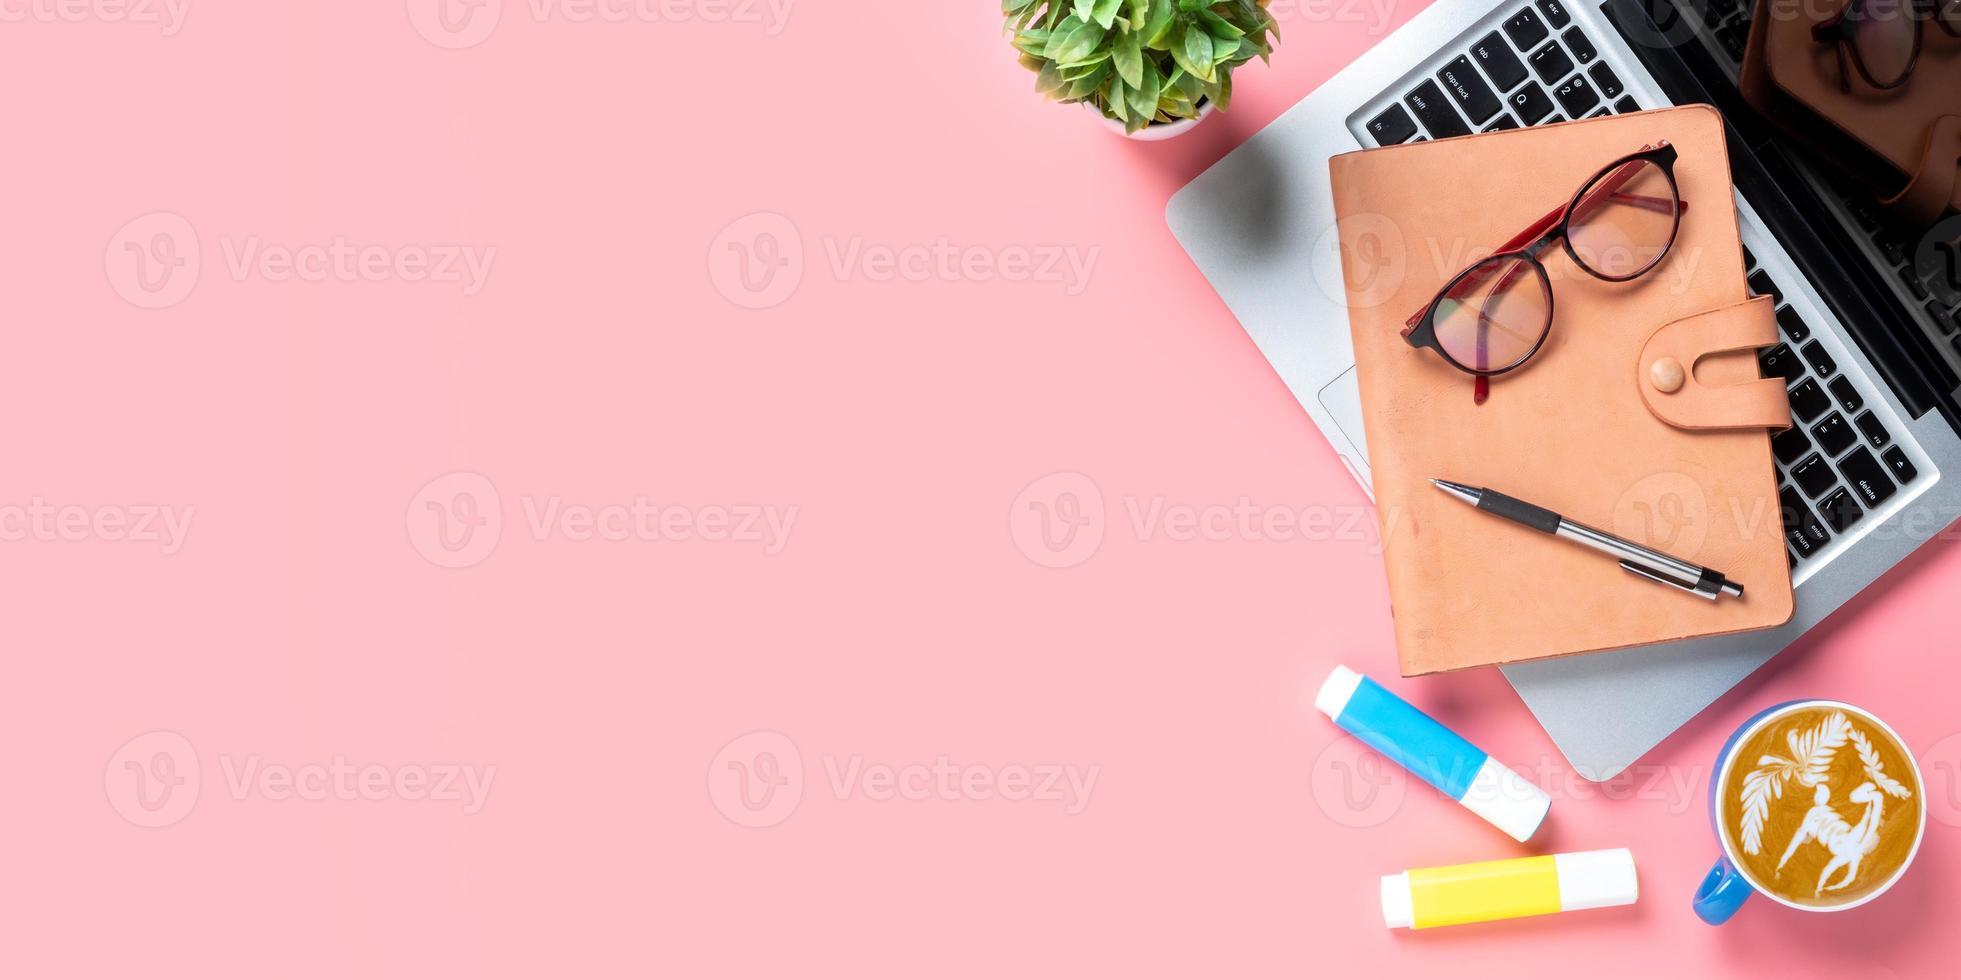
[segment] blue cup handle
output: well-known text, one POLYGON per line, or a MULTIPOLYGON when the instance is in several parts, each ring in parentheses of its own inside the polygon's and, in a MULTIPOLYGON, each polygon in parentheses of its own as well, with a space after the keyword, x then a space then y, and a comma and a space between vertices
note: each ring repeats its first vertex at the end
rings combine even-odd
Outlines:
POLYGON ((1695 892, 1693 903, 1694 911, 1706 924, 1720 925, 1728 921, 1743 905, 1754 891, 1725 855, 1720 857, 1695 892))

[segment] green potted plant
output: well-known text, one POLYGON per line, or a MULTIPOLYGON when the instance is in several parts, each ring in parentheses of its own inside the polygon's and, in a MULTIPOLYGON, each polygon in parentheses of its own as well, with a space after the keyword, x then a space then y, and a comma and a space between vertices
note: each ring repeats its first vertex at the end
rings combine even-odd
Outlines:
POLYGON ((1136 139, 1165 139, 1188 130, 1214 109, 1227 109, 1232 96, 1231 72, 1257 55, 1265 61, 1279 32, 1263 0, 1003 0, 1003 10, 1022 63, 1037 74, 1036 89, 1057 101, 1084 103, 1112 128, 1136 139))

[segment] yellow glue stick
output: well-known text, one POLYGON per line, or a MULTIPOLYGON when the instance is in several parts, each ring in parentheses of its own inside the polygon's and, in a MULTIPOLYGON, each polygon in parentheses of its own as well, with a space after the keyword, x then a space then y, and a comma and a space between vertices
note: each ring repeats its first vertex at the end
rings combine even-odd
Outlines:
POLYGON ((1386 925, 1391 928, 1426 928, 1632 904, 1638 899, 1638 883, 1631 851, 1621 848, 1411 870, 1381 878, 1381 904, 1386 925))

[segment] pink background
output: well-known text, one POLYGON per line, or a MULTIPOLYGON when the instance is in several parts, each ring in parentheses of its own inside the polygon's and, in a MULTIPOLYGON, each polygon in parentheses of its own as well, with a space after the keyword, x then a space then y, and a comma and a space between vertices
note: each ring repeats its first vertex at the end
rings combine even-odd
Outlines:
POLYGON ((1961 550, 1940 540, 1647 758, 1632 778, 1600 787, 1576 779, 1496 672, 1396 682, 1383 577, 1368 534, 1185 533, 1132 517, 1239 505, 1352 519, 1366 499, 1164 228, 1168 194, 1377 40, 1387 24, 1290 12, 1274 66, 1243 72, 1234 109, 1170 145, 1119 141, 1075 108, 1043 105, 1009 51, 992 4, 796 4, 782 24, 693 20, 579 23, 508 0, 489 34, 419 34, 424 4, 193 2, 181 30, 90 18, 0 24, 0 70, 11 92, 10 212, 0 243, 9 300, 3 505, 77 508, 77 523, 0 542, 11 637, 2 717, 13 747, 0 971, 11 976, 690 975, 1653 975, 1917 976, 1949 966, 1960 862, 1954 662, 1937 641, 1960 630, 1961 550), (1811 917, 1757 902, 1721 931, 1697 923, 1687 898, 1714 854, 1702 783, 1723 735, 1763 704, 1804 695, 1850 699, 1888 718, 1923 756, 1933 816, 1918 865, 1891 895, 1859 911, 1811 917), (1314 685, 1339 661, 1380 677, 1555 792, 1549 835, 1523 848, 1361 751, 1308 706, 1314 685), (1614 845, 1634 848, 1644 896, 1633 908, 1415 934, 1384 931, 1374 906, 1377 876, 1411 867, 1614 845), (447 762, 496 775, 478 810, 397 790, 301 800, 230 775, 252 765, 300 766, 339 758, 393 780, 447 762), (697 530, 611 541, 531 531, 525 506, 626 504, 639 496, 697 530), (304 281, 232 257, 255 248, 329 244, 384 248, 378 269, 304 281), (887 799, 830 772, 940 760, 974 785, 887 799), (384 262, 448 244, 497 251, 476 294, 384 262), (976 264, 896 276, 831 258, 944 241, 976 264), (1053 765, 1095 778, 1085 798, 1009 800, 981 788, 1053 765), (1093 258, 1086 283, 1008 276, 1023 249, 1093 258), (177 549, 115 529, 155 504, 193 515, 177 549), (764 506, 795 522, 773 542, 711 530, 764 506), (775 255, 779 278, 746 292, 736 262, 775 255), (159 281, 126 245, 200 264, 159 281), (788 780, 747 810, 738 779, 769 775, 788 780), (1050 550, 1033 503, 1081 534, 1050 550))

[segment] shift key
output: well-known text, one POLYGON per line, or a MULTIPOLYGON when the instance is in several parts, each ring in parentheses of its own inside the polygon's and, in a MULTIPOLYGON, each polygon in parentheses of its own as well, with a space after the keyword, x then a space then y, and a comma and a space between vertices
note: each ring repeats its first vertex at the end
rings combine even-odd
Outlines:
POLYGON ((1444 88, 1474 125, 1483 125, 1500 111, 1500 102, 1497 96, 1473 67, 1468 56, 1460 56, 1440 70, 1438 77, 1444 88))
POLYGON ((1470 131, 1461 118, 1448 102, 1443 92, 1435 81, 1425 81, 1408 95, 1406 102, 1432 137, 1439 139, 1467 135, 1470 131))

